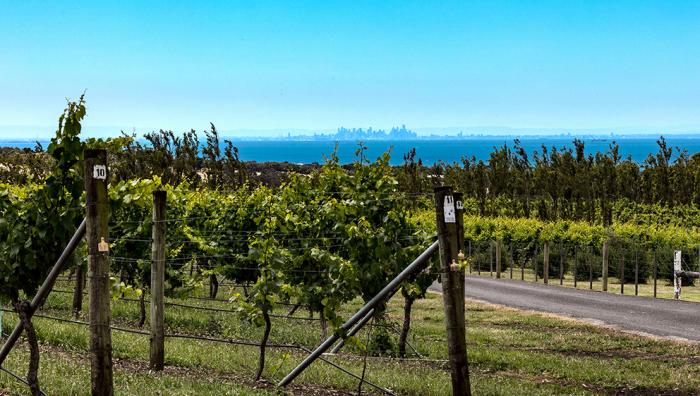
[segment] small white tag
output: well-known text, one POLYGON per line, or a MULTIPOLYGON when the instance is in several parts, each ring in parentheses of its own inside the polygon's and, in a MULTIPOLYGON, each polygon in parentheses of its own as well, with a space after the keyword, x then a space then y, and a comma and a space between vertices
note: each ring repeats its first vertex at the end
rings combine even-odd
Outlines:
POLYGON ((105 241, 104 237, 102 237, 100 242, 98 244, 98 251, 101 252, 108 252, 109 250, 109 243, 105 241))
POLYGON ((95 179, 106 180, 107 170, 105 165, 94 165, 93 170, 93 178, 95 179))
POLYGON ((462 210, 464 209, 463 204, 461 200, 460 200, 456 202, 456 209, 458 210, 462 210))
POLYGON ((456 223, 455 208, 454 199, 453 201, 453 196, 447 194, 444 198, 444 221, 447 223, 456 223))

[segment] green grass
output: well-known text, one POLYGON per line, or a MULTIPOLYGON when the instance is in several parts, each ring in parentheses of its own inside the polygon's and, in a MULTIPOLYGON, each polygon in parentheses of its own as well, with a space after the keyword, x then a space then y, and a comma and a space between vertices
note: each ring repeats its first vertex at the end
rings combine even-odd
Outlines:
MULTIPOLYGON (((533 395, 571 394, 580 395, 605 393, 692 394, 700 393, 700 346, 641 337, 573 321, 470 302, 467 307, 468 346, 472 383, 475 395, 495 395, 508 394, 533 395)), ((200 394, 205 395, 274 394, 278 391, 272 386, 304 358, 304 353, 296 350, 269 349, 264 384, 256 384, 252 380, 257 360, 257 348, 201 341, 166 339, 166 370, 156 375, 147 370, 149 347, 148 336, 113 331, 115 385, 117 394, 200 394)), ((441 297, 430 293, 429 298, 415 302, 410 342, 426 360, 375 358, 368 359, 366 378, 399 394, 420 395, 450 394, 450 379, 444 363, 447 353, 441 297)), ((47 394, 89 394, 88 329, 84 326, 34 318, 42 348, 40 382, 47 394)), ((262 330, 239 320, 235 314, 202 312, 184 308, 166 307, 166 324, 169 332, 200 334, 241 339, 258 340, 262 330)), ((320 361, 315 363, 296 380, 291 391, 298 394, 325 392, 330 389, 343 393, 356 393, 357 381, 320 361)), ((281 343, 295 342, 312 347, 319 342, 320 333, 317 322, 275 318, 270 342, 281 343)), ((134 326, 138 319, 138 304, 116 300, 113 304, 113 322, 120 326, 134 326)), ((362 372, 362 353, 349 346, 344 354, 327 357, 332 361, 357 374, 362 372)), ((42 312, 56 316, 69 317, 70 295, 52 293, 42 312)), ((10 355, 6 367, 22 375, 26 372, 27 346, 21 342, 10 355)), ((0 394, 26 394, 26 386, 0 372, 0 394)), ((399 322, 402 318, 402 299, 394 298, 388 306, 389 320, 399 322)), ((222 307, 230 307, 227 302, 199 301, 187 300, 187 304, 222 307)), ((16 321, 15 315, 5 314, 4 332, 9 331, 16 321)), ((346 316, 361 305, 355 300, 342 310, 346 316)), ((275 313, 286 314, 286 306, 275 313)), ((307 317, 307 312, 298 312, 299 317, 307 317)), ((364 341, 367 335, 362 333, 357 337, 364 341)), ((363 386, 365 392, 373 389, 363 386)))

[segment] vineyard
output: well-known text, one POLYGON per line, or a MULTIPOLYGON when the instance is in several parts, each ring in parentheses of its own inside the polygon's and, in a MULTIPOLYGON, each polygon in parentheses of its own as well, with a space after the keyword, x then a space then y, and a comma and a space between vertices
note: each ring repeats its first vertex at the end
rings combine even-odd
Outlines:
MULTIPOLYGON (((0 188, 0 293, 3 342, 21 331, 27 339, 0 352, 0 393, 67 394, 95 392, 95 382, 114 383, 115 394, 276 394, 279 383, 294 394, 450 394, 455 384, 451 322, 455 317, 465 328, 464 311, 451 318, 449 288, 458 289, 465 273, 512 278, 670 298, 674 276, 674 251, 681 251, 683 271, 700 271, 700 231, 693 222, 652 220, 655 203, 624 204, 631 194, 610 203, 600 196, 582 199, 493 196, 487 208, 476 189, 458 201, 455 230, 446 231, 445 189, 427 189, 426 169, 410 162, 400 169, 389 166, 389 152, 372 162, 365 158, 360 144, 356 163, 342 166, 333 155, 318 169, 305 173, 290 172, 277 186, 253 181, 230 141, 222 154, 215 128, 207 134, 208 144, 199 158, 199 143, 193 135, 151 134, 147 148, 125 136, 111 140, 79 139, 85 108, 83 100, 70 103, 60 120, 56 136, 46 150, 14 161, 0 188), (297 376, 289 377, 321 345, 340 339, 297 376), (439 280, 445 289, 444 303, 427 289, 439 280), (521 206, 522 215, 507 210, 533 198, 533 209, 521 206), (102 334, 108 342, 95 344, 95 334, 102 334)), ((467 346, 474 393, 570 394, 642 392, 692 394, 700 385, 692 359, 700 353, 697 346, 652 340, 534 314, 519 313, 481 304, 467 305, 467 346), (601 369, 600 358, 610 367, 601 369)), ((671 207, 661 199, 659 217, 696 217, 691 199, 671 207)), ((700 299, 691 277, 683 277, 683 299, 700 299)), ((447 171, 433 168, 431 177, 447 171)))

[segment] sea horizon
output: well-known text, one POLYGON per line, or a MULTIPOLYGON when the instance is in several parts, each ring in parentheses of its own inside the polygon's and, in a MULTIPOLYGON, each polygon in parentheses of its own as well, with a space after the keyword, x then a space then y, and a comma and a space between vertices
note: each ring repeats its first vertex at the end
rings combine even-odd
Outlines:
MULTIPOLYGON (((404 155, 413 149, 417 150, 415 160, 429 166, 439 162, 451 163, 460 162, 465 158, 487 161, 493 149, 507 144, 512 149, 517 138, 532 162, 535 152, 541 155, 543 145, 549 150, 574 149, 573 139, 584 141, 586 155, 601 152, 607 152, 612 142, 617 142, 621 158, 641 163, 650 155, 657 154, 660 135, 637 135, 585 136, 563 135, 529 136, 484 136, 456 136, 418 137, 407 139, 367 139, 363 140, 321 139, 301 139, 290 137, 279 139, 255 139, 225 136, 221 136, 221 144, 230 139, 239 150, 241 160, 260 162, 286 162, 298 164, 321 164, 335 152, 342 164, 350 163, 357 159, 356 153, 361 140, 366 148, 365 159, 374 160, 387 151, 391 149, 391 165, 401 165, 404 161, 404 155)), ((700 153, 700 135, 675 135, 664 135, 668 145, 674 149, 673 159, 677 158, 680 151, 686 150, 689 156, 700 153)), ((0 147, 34 148, 38 141, 45 149, 51 140, 45 139, 15 139, 0 138, 0 147)), ((146 140, 139 139, 143 144, 146 140)))

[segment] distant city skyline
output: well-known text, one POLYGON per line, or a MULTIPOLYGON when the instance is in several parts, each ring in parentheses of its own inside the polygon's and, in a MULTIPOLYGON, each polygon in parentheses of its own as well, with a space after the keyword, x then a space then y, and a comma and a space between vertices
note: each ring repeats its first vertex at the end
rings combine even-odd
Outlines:
POLYGON ((223 132, 268 136, 283 131, 331 131, 341 126, 387 128, 404 124, 415 130, 493 129, 495 134, 502 130, 610 131, 635 130, 651 134, 700 131, 700 2, 694 1, 593 0, 581 2, 553 1, 414 1, 202 2, 144 2, 115 0, 99 2, 5 2, 0 15, 0 138, 46 138, 51 135, 66 98, 76 99, 86 89, 88 112, 84 125, 86 133, 100 136, 135 129, 140 133, 162 128, 176 130, 205 129, 211 121, 223 132))
MULTIPOLYGON (((619 128, 595 128, 583 129, 561 128, 521 128, 499 127, 455 127, 433 128, 411 128, 406 126, 409 131, 413 133, 420 139, 463 136, 468 137, 504 137, 508 138, 547 137, 640 137, 679 136, 700 138, 700 127, 696 128, 689 127, 669 129, 619 128)), ((290 139, 308 137, 316 135, 335 135, 340 128, 314 129, 283 128, 279 129, 246 129, 230 130, 222 129, 217 126, 217 130, 222 138, 259 139, 290 139)), ((45 126, 24 127, 0 125, 0 141, 16 140, 21 141, 47 141, 54 135, 55 127, 45 126), (36 133, 37 129, 43 132, 36 133)), ((114 127, 84 127, 82 134, 85 137, 110 137, 119 136, 122 131, 128 134, 134 134, 141 139, 145 133, 156 131, 163 128, 149 128, 129 129, 114 127)), ((178 134, 193 129, 199 132, 203 132, 209 128, 182 128, 172 130, 178 134)), ((370 127, 375 130, 387 130, 391 128, 370 127)), ((369 127, 359 127, 359 129, 366 129, 369 127)), ((394 140, 401 140, 400 136, 394 140)))

